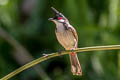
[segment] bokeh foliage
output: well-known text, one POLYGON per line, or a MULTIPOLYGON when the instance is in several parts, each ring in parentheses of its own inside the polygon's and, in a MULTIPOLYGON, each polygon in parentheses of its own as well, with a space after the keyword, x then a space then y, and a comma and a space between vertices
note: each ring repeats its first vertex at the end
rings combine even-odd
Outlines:
MULTIPOLYGON (((52 24, 54 23, 48 21, 48 18, 53 16, 53 11, 49 8, 52 6, 54 7, 61 12, 69 19, 70 23, 74 26, 77 31, 79 38, 79 47, 107 45, 120 44, 119 39, 120 41, 119 33, 120 35, 120 0, 62 0, 9 0, 0 0, 0 55, 0 77, 2 77, 7 74, 24 64, 29 61, 25 61, 30 57, 24 57, 25 52, 23 55, 21 51, 22 47, 26 49, 27 49, 28 53, 35 58, 37 58, 43 56, 42 54, 47 53, 55 52, 59 50, 59 49, 63 49, 59 43, 58 42, 56 38, 54 30, 55 30, 55 24, 52 24), (8 37, 4 38, 5 35, 10 35, 10 37, 8 37), (5 31, 7 33, 2 32, 1 30, 5 31), (12 37, 14 39, 9 39, 12 37)), ((53 59, 44 62, 38 65, 40 69, 36 70, 32 68, 27 70, 23 72, 11 79, 12 80, 17 80, 15 79, 22 80, 81 80, 116 80, 120 79, 120 51, 116 50, 113 50, 109 51, 104 51, 88 52, 80 54, 78 54, 81 64, 83 71, 83 76, 81 77, 77 76, 73 76, 70 70, 70 66, 69 57, 67 56, 57 57, 53 59), (45 74, 38 73, 42 69, 44 73, 45 74), (40 75, 44 76, 43 77, 42 79, 40 75)))

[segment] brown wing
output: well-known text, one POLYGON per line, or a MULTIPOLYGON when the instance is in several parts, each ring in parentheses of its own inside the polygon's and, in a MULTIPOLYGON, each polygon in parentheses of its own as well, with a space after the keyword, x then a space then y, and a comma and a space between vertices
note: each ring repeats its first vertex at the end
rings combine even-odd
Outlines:
POLYGON ((77 46, 76 47, 78 46, 78 36, 76 30, 70 25, 69 27, 68 24, 65 24, 67 30, 71 31, 73 34, 76 40, 76 41, 77 46))

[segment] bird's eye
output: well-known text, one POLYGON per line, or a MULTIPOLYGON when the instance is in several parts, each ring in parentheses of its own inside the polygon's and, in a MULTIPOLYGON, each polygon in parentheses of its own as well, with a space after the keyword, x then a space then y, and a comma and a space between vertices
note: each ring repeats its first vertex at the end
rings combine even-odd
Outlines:
POLYGON ((64 19, 62 17, 58 17, 58 20, 64 19))

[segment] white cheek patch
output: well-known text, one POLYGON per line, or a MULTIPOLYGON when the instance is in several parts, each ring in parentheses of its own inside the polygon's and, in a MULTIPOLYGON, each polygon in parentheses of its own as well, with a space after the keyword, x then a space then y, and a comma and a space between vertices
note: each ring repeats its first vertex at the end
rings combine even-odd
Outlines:
POLYGON ((64 21, 63 19, 61 19, 57 21, 61 22, 65 22, 64 21))

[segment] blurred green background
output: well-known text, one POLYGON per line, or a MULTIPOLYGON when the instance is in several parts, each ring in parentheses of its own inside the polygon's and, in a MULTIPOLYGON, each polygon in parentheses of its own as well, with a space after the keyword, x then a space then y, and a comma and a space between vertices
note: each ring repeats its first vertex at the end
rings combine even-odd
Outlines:
MULTIPOLYGON (((11 72, 34 59, 41 57, 44 54, 55 52, 59 50, 59 49, 63 49, 61 45, 58 42, 55 35, 55 24, 49 21, 48 22, 48 18, 53 17, 54 15, 50 7, 52 6, 62 13, 68 18, 70 22, 75 28, 78 34, 79 38, 79 47, 97 46, 106 45, 111 45, 120 44, 120 0, 0 0, 0 78, 11 72)), ((50 59, 22 72, 11 79, 9 80, 120 80, 120 51, 118 50, 111 50, 109 51, 99 51, 80 53, 78 55, 82 68, 83 72, 83 76, 81 77, 77 76, 73 76, 70 69, 70 65, 69 56, 67 55, 58 57, 51 59, 50 59)))

